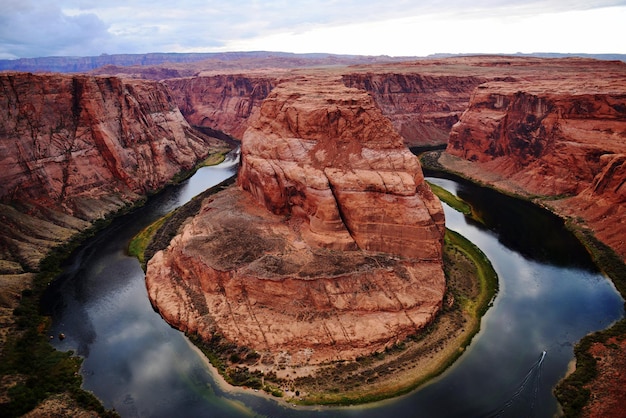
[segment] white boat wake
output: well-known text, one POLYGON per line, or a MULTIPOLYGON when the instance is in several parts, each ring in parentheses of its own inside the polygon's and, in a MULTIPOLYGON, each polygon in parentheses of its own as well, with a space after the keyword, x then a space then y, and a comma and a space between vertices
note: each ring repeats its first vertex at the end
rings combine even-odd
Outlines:
POLYGON ((516 390, 500 409, 495 412, 488 415, 488 417, 493 417, 495 418, 504 416, 505 412, 517 401, 524 392, 530 393, 531 397, 530 406, 530 416, 534 416, 534 410, 538 392, 541 375, 542 365, 547 353, 544 349, 539 358, 531 367, 520 383, 516 390))

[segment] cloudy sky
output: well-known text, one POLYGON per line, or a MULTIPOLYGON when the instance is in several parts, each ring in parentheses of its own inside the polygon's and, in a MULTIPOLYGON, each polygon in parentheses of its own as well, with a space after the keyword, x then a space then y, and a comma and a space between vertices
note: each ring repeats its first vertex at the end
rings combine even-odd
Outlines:
POLYGON ((0 0, 0 59, 45 56, 81 56, 120 53, 250 51, 254 50, 404 56, 422 56, 435 53, 506 53, 525 52, 600 53, 626 53, 626 0, 293 0, 0 0))

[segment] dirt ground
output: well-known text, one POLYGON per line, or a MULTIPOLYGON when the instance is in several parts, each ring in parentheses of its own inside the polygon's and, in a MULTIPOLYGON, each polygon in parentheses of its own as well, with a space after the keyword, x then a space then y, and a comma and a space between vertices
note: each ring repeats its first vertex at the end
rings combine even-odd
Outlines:
POLYGON ((593 344, 590 350, 591 354, 596 358, 596 366, 599 378, 593 380, 585 386, 591 393, 589 404, 583 410, 583 416, 591 418, 602 418, 606 417, 619 418, 626 418, 626 355, 626 339, 619 339, 614 337, 607 340, 605 344, 598 342, 593 344))

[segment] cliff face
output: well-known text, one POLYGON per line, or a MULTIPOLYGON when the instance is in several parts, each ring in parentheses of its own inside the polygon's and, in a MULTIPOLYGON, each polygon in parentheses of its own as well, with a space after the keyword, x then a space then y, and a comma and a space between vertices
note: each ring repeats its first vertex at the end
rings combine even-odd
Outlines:
POLYGON ((403 137, 408 146, 440 145, 447 143, 450 129, 459 119, 461 114, 467 107, 471 93, 479 85, 487 79, 468 75, 437 75, 414 73, 355 73, 343 75, 343 81, 346 86, 362 89, 370 93, 385 116, 389 118, 397 132, 403 137))
POLYGON ((401 138, 381 114, 367 94, 319 80, 283 83, 280 92, 270 96, 264 103, 259 117, 245 134, 242 149, 242 163, 238 179, 240 185, 251 193, 272 212, 304 218, 303 234, 311 245, 344 250, 358 248, 426 259, 439 259, 440 255, 443 216, 437 200, 425 185, 419 162, 404 146, 401 138), (406 207, 416 208, 411 214, 406 207))
POLYGON ((301 366, 366 355, 393 344, 431 322, 441 306, 445 285, 441 259, 444 222, 441 204, 424 183, 419 162, 404 146, 401 139, 365 92, 344 87, 339 80, 305 78, 282 83, 268 96, 243 137, 239 186, 204 201, 202 209, 171 242, 169 248, 156 254, 148 265, 146 278, 149 296, 162 315, 174 326, 211 339, 216 333, 237 344, 262 352, 262 364, 301 366))
MULTIPOLYGON (((450 130, 467 106, 471 92, 479 84, 486 79, 465 74, 459 76, 445 75, 440 76, 416 73, 349 73, 342 76, 344 85, 367 91, 385 116, 391 121, 394 128, 401 135, 408 146, 440 145, 447 143, 450 130)), ((231 74, 172 79, 163 80, 169 88, 184 116, 193 125, 218 129, 240 139, 247 128, 251 115, 259 109, 261 103, 280 80, 280 76, 272 77, 267 74, 260 76, 231 74)), ((283 78, 290 76, 283 74, 283 78)))
POLYGON ((548 202, 561 213, 573 217, 582 216, 599 237, 626 258, 626 225, 622 221, 626 215, 626 174, 624 163, 626 156, 626 84, 623 79, 610 77, 595 80, 564 77, 560 80, 540 80, 532 82, 492 82, 481 85, 473 95, 468 109, 451 132, 447 152, 451 154, 477 163, 482 169, 501 176, 528 194, 569 198, 548 202))
POLYGON ((272 77, 252 77, 240 75, 218 75, 214 76, 202 76, 190 78, 164 80, 183 115, 191 125, 218 129, 236 138, 241 138, 248 125, 248 119, 259 108, 261 103, 272 89, 276 82, 272 77))
POLYGON ((191 169, 198 160, 208 154, 210 145, 218 142, 193 131, 170 98, 166 89, 156 82, 129 81, 108 77, 37 75, 22 73, 9 73, 0 75, 0 201, 4 208, 1 236, 3 257, 33 268, 50 246, 61 242, 74 232, 84 228, 92 221, 163 186, 180 170, 191 169))

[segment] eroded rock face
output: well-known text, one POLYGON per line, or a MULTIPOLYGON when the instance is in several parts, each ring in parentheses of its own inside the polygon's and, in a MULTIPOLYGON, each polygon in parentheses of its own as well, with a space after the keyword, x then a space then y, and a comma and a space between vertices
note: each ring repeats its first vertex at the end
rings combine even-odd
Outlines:
POLYGON ((302 234, 310 245, 342 250, 357 249, 381 251, 419 259, 439 259, 441 255, 441 239, 443 227, 443 216, 438 201, 425 185, 419 161, 403 146, 401 138, 364 92, 332 83, 306 79, 282 84, 264 103, 260 116, 246 133, 242 146, 242 162, 238 180, 240 185, 251 193, 272 212, 303 218, 302 234))
POLYGON ((414 73, 355 73, 343 75, 343 81, 349 87, 359 88, 369 92, 386 117, 390 119, 395 129, 404 139, 408 146, 440 145, 447 143, 451 127, 457 122, 467 107, 471 93, 480 84, 487 80, 482 77, 475 77, 467 74, 463 75, 437 75, 414 73))
POLYGON ((197 161, 208 154, 210 145, 219 142, 192 131, 162 84, 146 81, 127 81, 112 77, 37 75, 22 73, 5 73, 0 76, 0 201, 3 206, 2 253, 4 258, 35 266, 47 249, 89 225, 90 221, 101 217, 162 187, 182 170, 192 168, 197 161))
POLYGON ((164 80, 170 90, 178 106, 188 122, 193 125, 218 129, 240 140, 248 125, 248 119, 260 106, 277 81, 268 76, 224 75, 214 75, 164 80))
POLYGON ((529 194, 567 198, 548 203, 560 213, 574 217, 582 217, 601 240, 608 244, 626 259, 626 222, 626 172, 624 167, 626 145, 626 78, 612 76, 601 79, 564 77, 558 80, 536 80, 532 82, 490 82, 479 86, 473 95, 468 109, 452 130, 447 150, 451 154, 475 162, 489 172, 499 174, 529 194))
MULTIPOLYGON (((388 73, 349 73, 342 75, 343 83, 347 86, 361 89, 370 93, 378 106, 403 138, 408 146, 446 145, 451 128, 466 108, 471 94, 475 87, 487 79, 464 74, 458 75, 435 75, 415 73, 388 73)), ((259 109, 262 102, 285 75, 272 77, 268 72, 257 76, 240 74, 218 75, 207 75, 184 78, 171 78, 164 80, 185 118, 194 126, 204 126, 220 130, 236 138, 242 138, 252 114, 259 109)))
POLYGON ((280 83, 264 101, 259 114, 243 137, 239 188, 233 188, 204 201, 202 211, 187 223, 165 251, 158 252, 148 264, 146 280, 150 298, 165 319, 176 327, 211 339, 216 333, 237 344, 258 350, 264 357, 263 364, 307 365, 357 357, 378 351, 412 334, 431 322, 440 308, 446 286, 441 262, 444 219, 440 203, 425 184, 418 160, 404 146, 401 139, 365 92, 345 87, 339 80, 301 79, 280 83))

